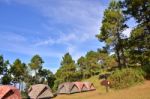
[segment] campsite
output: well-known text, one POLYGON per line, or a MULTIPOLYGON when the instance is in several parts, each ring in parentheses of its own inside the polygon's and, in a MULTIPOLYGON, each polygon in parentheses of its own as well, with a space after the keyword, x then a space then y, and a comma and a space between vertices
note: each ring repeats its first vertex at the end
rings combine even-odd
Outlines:
POLYGON ((0 0, 0 99, 150 99, 150 0, 0 0))

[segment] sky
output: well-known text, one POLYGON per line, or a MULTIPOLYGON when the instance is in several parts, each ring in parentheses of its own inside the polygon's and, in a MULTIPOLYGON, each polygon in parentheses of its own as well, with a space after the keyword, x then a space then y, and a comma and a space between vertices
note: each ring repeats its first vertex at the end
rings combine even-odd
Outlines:
MULTIPOLYGON (((60 67, 60 63, 64 54, 68 52, 72 55, 73 59, 76 60, 81 56, 84 56, 88 51, 92 50, 96 51, 98 48, 102 48, 104 45, 104 43, 99 42, 95 35, 100 33, 100 29, 104 11, 108 6, 110 0, 0 0, 0 52, 6 60, 7 58, 12 64, 18 57, 22 62, 29 63, 33 55, 38 54, 43 58, 44 62, 43 67, 49 69, 55 73, 58 68, 60 67)), ((132 29, 130 28, 124 33, 127 33, 132 29)))

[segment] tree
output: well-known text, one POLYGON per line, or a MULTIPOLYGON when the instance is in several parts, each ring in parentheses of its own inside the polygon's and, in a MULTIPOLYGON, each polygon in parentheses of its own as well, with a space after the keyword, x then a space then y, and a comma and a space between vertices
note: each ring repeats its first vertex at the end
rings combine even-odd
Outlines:
POLYGON ((4 75, 2 78, 2 83, 3 85, 7 85, 10 84, 11 80, 11 76, 9 75, 4 75))
POLYGON ((57 80, 55 82, 55 88, 57 88, 58 84, 64 82, 75 81, 76 79, 76 68, 75 61, 74 61, 69 53, 66 53, 62 59, 61 66, 57 71, 55 75, 57 80))
POLYGON ((87 62, 85 57, 82 56, 77 60, 78 70, 81 74, 82 78, 81 76, 82 79, 86 78, 87 66, 87 62))
POLYGON ((3 74, 4 67, 3 63, 4 64, 3 56, 0 56, 0 74, 3 74))
POLYGON ((138 24, 137 25, 131 32, 131 37, 130 37, 128 42, 129 44, 129 56, 132 64, 140 64, 142 66, 150 64, 150 57, 149 59, 150 51, 150 8, 149 10, 150 1, 148 0, 125 0, 121 3, 123 4, 124 13, 130 17, 134 17, 134 18, 138 24))
POLYGON ((19 90, 20 88, 21 82, 25 72, 24 65, 21 61, 20 59, 16 59, 12 65, 11 66, 10 71, 13 76, 14 85, 16 82, 19 82, 19 90))
POLYGON ((10 84, 11 80, 11 78, 8 67, 9 63, 9 61, 7 59, 6 62, 1 54, 0 59, 0 75, 3 75, 2 80, 2 84, 6 85, 4 84, 10 84))
MULTIPOLYGON (((137 22, 141 24, 144 24, 148 27, 146 28, 150 28, 149 26, 150 26, 149 22, 150 24, 150 8, 149 10, 150 1, 148 0, 141 1, 143 0, 139 1, 140 0, 124 0, 122 3, 124 8, 125 8, 124 12, 129 15, 130 15, 135 18, 137 22)), ((150 31, 149 29, 148 31, 150 31)))
POLYGON ((99 56, 97 52, 94 51, 91 51, 87 52, 87 53, 85 57, 86 57, 87 65, 88 72, 90 73, 90 76, 92 76, 99 73, 100 71, 100 64, 98 63, 99 59, 99 56))
POLYGON ((40 69, 38 75, 39 75, 41 79, 41 83, 44 83, 49 85, 51 89, 52 87, 53 89, 55 79, 54 75, 50 70, 46 69, 40 69))
POLYGON ((112 69, 112 68, 117 66, 117 64, 116 59, 114 54, 110 55, 105 48, 101 49, 98 49, 97 51, 99 59, 98 60, 100 61, 98 61, 100 65, 101 69, 102 70, 107 71, 108 69, 112 69))
POLYGON ((6 62, 1 54, 0 56, 0 75, 5 75, 3 74, 7 73, 8 68, 6 67, 9 65, 9 61, 7 59, 6 62))
POLYGON ((110 3, 108 8, 105 10, 103 19, 102 24, 101 30, 100 35, 99 33, 96 37, 101 41, 104 41, 106 43, 106 47, 108 47, 110 51, 114 51, 117 56, 117 57, 118 66, 121 70, 122 66, 126 66, 126 61, 124 53, 124 49, 123 38, 125 37, 122 32, 127 28, 127 25, 125 23, 126 18, 124 16, 122 12, 120 3, 115 1, 111 1, 111 3, 110 3))
POLYGON ((76 68, 75 61, 74 61, 69 53, 66 53, 63 58, 62 63, 61 61, 61 66, 56 73, 56 77, 59 78, 63 79, 65 81, 73 81, 74 80, 73 75, 75 74, 76 70, 76 68))
POLYGON ((32 71, 33 70, 34 70, 35 76, 35 82, 33 83, 38 83, 38 81, 36 80, 38 80, 37 76, 37 72, 38 72, 41 67, 42 69, 42 64, 44 63, 43 59, 38 55, 34 55, 32 58, 30 63, 29 64, 29 65, 32 71))

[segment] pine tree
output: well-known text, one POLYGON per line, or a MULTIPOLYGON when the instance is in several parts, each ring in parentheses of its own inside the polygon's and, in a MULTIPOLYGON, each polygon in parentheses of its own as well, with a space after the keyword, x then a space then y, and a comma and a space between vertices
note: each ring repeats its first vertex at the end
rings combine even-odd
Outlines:
POLYGON ((55 84, 54 89, 57 89, 58 85, 63 82, 67 82, 76 81, 77 80, 76 69, 75 61, 74 61, 69 53, 66 53, 62 59, 61 66, 60 67, 57 71, 55 75, 55 76, 57 80, 55 80, 55 84))
POLYGON ((11 66, 10 71, 13 76, 13 81, 16 82, 14 83, 19 82, 19 90, 20 88, 20 84, 25 72, 24 65, 21 61, 20 59, 16 59, 12 65, 11 66))
POLYGON ((62 63, 61 61, 61 66, 56 73, 56 78, 61 79, 62 79, 67 82, 68 81, 74 81, 74 76, 76 72, 76 68, 75 61, 74 61, 69 53, 66 53, 63 58, 62 63))
POLYGON ((123 40, 124 36, 122 32, 127 28, 127 24, 126 26, 125 21, 126 20, 122 12, 120 3, 115 1, 111 1, 110 5, 109 5, 108 9, 105 10, 103 19, 102 24, 101 30, 100 35, 99 33, 96 37, 101 41, 104 41, 106 43, 106 47, 111 51, 115 52, 115 53, 117 57, 118 67, 121 68, 123 67, 121 66, 126 66, 126 59, 124 53, 124 49, 123 40))
POLYGON ((29 64, 29 65, 31 69, 32 70, 33 70, 35 74, 34 75, 33 80, 34 78, 34 83, 39 83, 38 75, 37 74, 40 68, 42 68, 42 64, 44 63, 43 59, 38 55, 34 55, 32 58, 30 63, 29 64))
POLYGON ((150 0, 124 0, 123 3, 122 2, 124 8, 123 8, 124 10, 125 8, 124 13, 127 15, 131 17, 134 17, 135 21, 136 19, 137 25, 131 32, 131 37, 129 39, 129 56, 132 64, 138 64, 142 66, 147 65, 149 65, 150 63, 150 57, 149 59, 150 53, 150 0))

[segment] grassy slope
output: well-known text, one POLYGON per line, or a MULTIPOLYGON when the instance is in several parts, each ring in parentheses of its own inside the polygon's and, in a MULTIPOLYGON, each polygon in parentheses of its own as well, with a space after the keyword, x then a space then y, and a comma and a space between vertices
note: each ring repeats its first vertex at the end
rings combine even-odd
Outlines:
POLYGON ((96 88, 96 91, 92 91, 88 92, 79 93, 68 95, 60 95, 55 98, 56 99, 80 99, 78 98, 83 99, 150 99, 150 81, 145 81, 144 84, 139 85, 129 88, 121 90, 115 91, 112 90, 108 93, 105 92, 105 87, 101 86, 97 76, 95 76, 89 79, 85 80, 82 81, 86 81, 93 82, 96 88))

